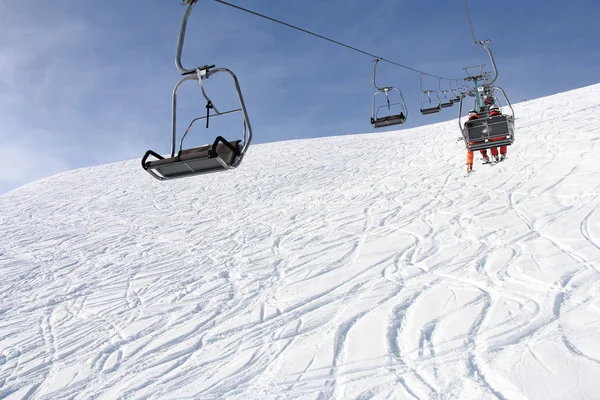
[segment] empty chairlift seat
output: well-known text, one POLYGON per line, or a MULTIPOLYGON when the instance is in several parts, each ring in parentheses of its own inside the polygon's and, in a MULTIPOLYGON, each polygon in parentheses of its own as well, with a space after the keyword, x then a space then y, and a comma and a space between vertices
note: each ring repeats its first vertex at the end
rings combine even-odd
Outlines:
POLYGON ((396 115, 387 116, 375 119, 371 117, 371 125, 375 128, 390 126, 404 123, 406 120, 406 116, 401 112, 400 114, 396 115))
POLYGON ((441 111, 441 101, 439 95, 436 91, 430 90, 426 90, 421 94, 420 99, 420 112, 424 115, 436 113, 441 111), (432 102, 432 94, 436 95, 432 102))
POLYGON ((241 140, 229 142, 219 136, 212 145, 206 145, 181 151, 174 157, 165 158, 149 149, 142 160, 142 164, 143 168, 156 178, 160 180, 178 178, 215 172, 223 170, 232 169, 236 160, 240 155, 241 140), (149 156, 153 156, 157 160, 147 161, 149 156))
POLYGON ((164 157, 149 149, 142 159, 142 167, 156 179, 164 180, 229 170, 239 166, 250 144, 252 136, 252 131, 237 78, 230 70, 223 68, 212 69, 214 66, 206 66, 198 69, 194 75, 186 73, 173 92, 172 148, 170 157, 164 157), (183 141, 194 123, 200 120, 205 120, 208 129, 208 119, 232 113, 241 113, 244 126, 242 140, 229 141, 221 136, 217 137, 213 143, 188 149, 183 149, 183 141), (178 151, 175 147, 177 134, 176 129, 176 98, 177 90, 185 80, 198 81, 203 95, 207 101, 206 110, 206 116, 195 118, 189 125, 182 138, 178 151), (240 108, 220 112, 208 97, 204 89, 203 82, 209 76, 220 72, 228 73, 232 78, 237 91, 240 108), (149 161, 150 156, 156 158, 149 161))
POLYGON ((240 165, 252 139, 252 130, 238 80, 233 72, 225 68, 217 68, 213 65, 206 65, 190 69, 184 68, 181 63, 182 51, 188 18, 197 0, 183 0, 182 4, 188 5, 181 24, 177 49, 175 59, 175 63, 182 76, 172 92, 172 124, 170 157, 164 157, 151 149, 146 152, 141 161, 143 169, 159 181, 229 170, 233 169, 240 165), (210 118, 233 113, 241 113, 243 122, 243 136, 242 140, 227 141, 223 136, 217 136, 213 143, 183 150, 183 142, 195 122, 201 120, 205 120, 208 129, 210 118), (202 95, 206 101, 206 115, 193 119, 180 140, 179 148, 176 147, 177 131, 177 92, 184 81, 191 81, 199 83, 202 95), (205 91, 204 80, 217 73, 228 74, 232 79, 236 90, 240 107, 236 109, 220 112, 210 99, 205 91), (149 160, 152 155, 153 159, 149 160))
MULTIPOLYGON (((440 106, 441 108, 445 108, 452 107, 454 103, 449 89, 442 89, 441 84, 442 77, 438 77, 438 83, 439 93, 441 93, 440 98, 440 106)), ((451 87, 451 82, 452 81, 448 80, 450 85, 449 84, 449 88, 451 87)))
POLYGON ((441 100, 438 92, 434 90, 423 90, 423 74, 421 74, 420 79, 420 86, 422 93, 420 97, 420 111, 422 115, 426 115, 436 113, 441 111, 441 100), (432 102, 432 94, 435 96, 432 102))
POLYGON ((443 101, 440 105, 441 108, 446 108, 451 107, 453 106, 453 102, 451 99, 450 101, 444 102, 443 101))
POLYGON ((437 106, 426 108, 421 108, 420 110, 421 114, 425 115, 440 112, 441 108, 440 104, 436 105, 437 106))
POLYGON ((381 59, 376 59, 375 62, 373 72, 373 85, 377 90, 374 94, 372 100, 372 110, 371 123, 374 128, 384 127, 402 124, 406 121, 408 113, 405 101, 401 92, 398 88, 390 86, 384 87, 378 87, 375 82, 376 76, 376 69, 377 65, 381 59), (376 101, 377 95, 383 93, 385 96, 386 104, 376 107, 376 101), (379 110, 385 108, 390 115, 383 116, 379 117, 379 110), (396 92, 398 93, 391 96, 397 99, 400 101, 390 102, 390 94, 396 92))

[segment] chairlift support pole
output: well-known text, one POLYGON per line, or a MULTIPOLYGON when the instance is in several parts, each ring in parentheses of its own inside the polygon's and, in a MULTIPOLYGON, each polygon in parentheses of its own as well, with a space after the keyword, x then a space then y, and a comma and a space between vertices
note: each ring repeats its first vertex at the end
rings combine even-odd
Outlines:
POLYGON ((183 45, 184 45, 187 23, 189 17, 197 0, 183 0, 181 5, 187 5, 187 8, 182 20, 180 31, 178 39, 175 61, 176 66, 182 74, 189 74, 195 72, 198 68, 190 69, 184 68, 181 61, 183 45))
POLYGON ((498 70, 491 50, 487 45, 491 40, 487 39, 489 40, 485 40, 476 42, 476 44, 483 46, 488 53, 489 56, 492 63, 493 68, 494 72, 494 78, 486 85, 491 86, 493 86, 496 81, 498 77, 498 70))
MULTIPOLYGON (((378 87, 376 84, 376 69, 377 65, 381 59, 379 58, 375 60, 373 72, 373 85, 378 92, 376 94, 380 92, 382 92, 385 94, 388 107, 388 111, 390 108, 390 104, 388 94, 389 90, 394 89, 391 87, 378 87)), ((374 102, 373 104, 373 113, 374 111, 374 102)))

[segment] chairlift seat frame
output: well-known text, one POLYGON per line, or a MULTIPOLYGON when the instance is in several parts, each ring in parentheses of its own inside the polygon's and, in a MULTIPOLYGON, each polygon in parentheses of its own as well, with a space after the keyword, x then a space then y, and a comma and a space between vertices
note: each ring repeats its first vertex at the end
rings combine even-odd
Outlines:
POLYGON ((439 104, 438 106, 429 108, 421 109, 420 110, 421 114, 426 115, 436 113, 441 111, 441 107, 439 104))
POLYGON ((233 72, 225 68, 215 68, 215 65, 206 65, 191 69, 184 68, 181 63, 181 58, 186 29, 187 21, 196 0, 188 0, 183 3, 188 5, 187 9, 181 24, 175 60, 176 66, 181 73, 182 77, 173 90, 172 97, 172 132, 170 157, 164 157, 149 149, 141 160, 142 168, 159 181, 204 174, 233 169, 239 166, 250 144, 252 137, 252 130, 238 80, 233 72), (183 149, 183 142, 195 121, 206 120, 206 125, 208 129, 210 117, 241 112, 243 119, 243 140, 228 141, 223 136, 217 136, 213 143, 189 149, 183 149), (181 139, 178 151, 176 143, 177 135, 176 123, 177 119, 177 92, 184 81, 198 81, 202 94, 206 101, 206 115, 192 120, 181 139), (220 112, 207 95, 203 81, 217 73, 225 73, 231 76, 236 90, 240 108, 220 112), (154 160, 148 161, 149 156, 154 156, 154 160))
POLYGON ((149 149, 142 159, 142 167, 153 176, 160 180, 166 180, 210 173, 234 168, 233 164, 236 158, 240 155, 241 145, 241 140, 229 142, 225 139, 219 136, 212 145, 206 145, 185 150, 181 150, 175 157, 171 157, 165 158, 149 149), (157 160, 146 161, 151 155, 157 160))
POLYGON ((438 97, 440 100, 439 105, 440 103, 440 108, 448 108, 453 106, 454 102, 451 95, 451 82, 449 79, 449 89, 442 89, 441 84, 441 82, 442 78, 438 77, 438 86, 439 90, 438 97), (446 101, 441 101, 442 96, 446 101))
POLYGON ((376 85, 376 69, 377 65, 381 59, 376 59, 373 70, 373 80, 372 78, 373 86, 377 89, 372 98, 372 108, 371 123, 374 128, 386 127, 405 123, 408 115, 408 111, 402 92, 398 88, 390 86, 384 87, 380 87, 376 85), (377 95, 383 93, 385 96, 388 110, 391 110, 391 106, 400 106, 401 112, 381 117, 378 117, 379 110, 383 107, 387 107, 383 105, 376 108, 376 99, 377 95), (398 92, 401 102, 391 103, 390 104, 389 93, 393 91, 398 92))
POLYGON ((371 123, 374 128, 376 128, 396 125, 404 123, 406 120, 406 116, 401 112, 400 114, 387 116, 375 119, 371 118, 371 123))
POLYGON ((422 115, 425 115, 437 113, 441 111, 441 100, 438 92, 434 90, 423 90, 423 74, 421 74, 420 79, 420 86, 422 93, 420 96, 420 111, 422 115), (436 106, 423 108, 423 105, 427 102, 423 101, 423 96, 427 96, 428 103, 431 104, 431 94, 434 93, 437 100, 436 106))

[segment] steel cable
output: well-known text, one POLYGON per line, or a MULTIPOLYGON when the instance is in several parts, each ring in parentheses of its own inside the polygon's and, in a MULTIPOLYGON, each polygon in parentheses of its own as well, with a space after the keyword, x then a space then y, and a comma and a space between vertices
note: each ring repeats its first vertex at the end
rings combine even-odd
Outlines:
POLYGON ((324 36, 276 19, 242 7, 230 3, 223 0, 213 0, 216 2, 236 9, 271 21, 285 26, 330 42, 357 52, 380 60, 417 73, 441 79, 450 80, 452 78, 447 78, 425 72, 396 62, 363 50, 357 48, 329 38, 324 36))

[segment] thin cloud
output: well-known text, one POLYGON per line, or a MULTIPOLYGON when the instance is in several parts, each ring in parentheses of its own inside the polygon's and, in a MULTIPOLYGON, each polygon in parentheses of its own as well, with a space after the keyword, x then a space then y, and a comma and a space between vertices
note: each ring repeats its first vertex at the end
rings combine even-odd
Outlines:
MULTIPOLYGON (((21 28, 4 20, 0 34, 4 39, 0 44, 0 51, 3 55, 0 61, 0 140, 3 163, 9 167, 0 171, 0 191, 9 190, 22 184, 68 169, 70 165, 61 149, 61 139, 52 133, 51 126, 58 106, 54 93, 57 88, 57 72, 61 67, 60 54, 64 48, 80 40, 83 28, 76 22, 67 22, 57 27, 29 26, 21 28)), ((84 90, 76 83, 71 83, 62 91, 66 97, 77 98, 79 90, 84 90)))
POLYGON ((61 19, 40 19, 40 14, 29 14, 2 4, 6 14, 13 12, 14 19, 2 21, 0 29, 0 92, 0 141, 3 160, 13 167, 0 173, 0 193, 31 181, 69 169, 100 163, 117 161, 116 157, 131 158, 134 153, 129 139, 114 140, 129 129, 136 134, 145 135, 155 129, 152 118, 146 123, 139 116, 142 102, 129 99, 133 96, 145 96, 150 99, 156 91, 155 86, 148 87, 139 94, 132 90, 126 75, 131 71, 128 63, 113 65, 94 51, 103 42, 97 28, 82 17, 71 15, 61 19))
POLYGON ((11 190, 21 185, 25 182, 30 182, 51 175, 67 170, 69 166, 63 153, 60 147, 53 146, 51 143, 44 142, 32 139, 32 136, 44 136, 47 132, 29 132, 31 135, 23 135, 15 128, 12 130, 14 137, 10 138, 3 135, 2 139, 2 150, 1 152, 2 162, 5 167, 0 169, 0 192, 11 190))

